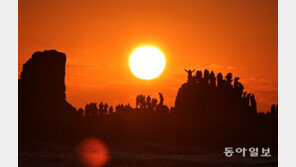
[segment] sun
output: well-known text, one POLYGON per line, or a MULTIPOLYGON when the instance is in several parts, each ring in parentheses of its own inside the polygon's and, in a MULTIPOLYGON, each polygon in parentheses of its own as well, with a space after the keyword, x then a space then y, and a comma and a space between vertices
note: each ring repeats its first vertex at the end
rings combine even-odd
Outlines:
POLYGON ((129 64, 131 72, 138 78, 146 80, 149 80, 157 78, 163 71, 165 67, 166 63, 165 57, 164 55, 158 48, 150 46, 143 46, 135 49, 130 56, 129 60, 129 64))

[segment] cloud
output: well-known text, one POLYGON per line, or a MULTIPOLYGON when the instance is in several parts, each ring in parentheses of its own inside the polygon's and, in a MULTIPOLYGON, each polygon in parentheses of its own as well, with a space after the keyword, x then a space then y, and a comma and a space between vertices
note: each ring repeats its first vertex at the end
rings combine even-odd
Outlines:
POLYGON ((216 64, 212 64, 207 67, 209 68, 216 68, 214 69, 225 68, 223 66, 216 64))
POLYGON ((229 70, 233 70, 236 69, 232 66, 229 66, 225 69, 229 70))
POLYGON ((245 84, 246 83, 250 84, 263 85, 277 85, 277 84, 272 82, 270 79, 266 79, 264 78, 258 79, 251 77, 252 78, 248 78, 243 80, 245 84))
POLYGON ((75 68, 80 68, 89 67, 100 68, 100 66, 95 64, 66 64, 66 67, 75 68))

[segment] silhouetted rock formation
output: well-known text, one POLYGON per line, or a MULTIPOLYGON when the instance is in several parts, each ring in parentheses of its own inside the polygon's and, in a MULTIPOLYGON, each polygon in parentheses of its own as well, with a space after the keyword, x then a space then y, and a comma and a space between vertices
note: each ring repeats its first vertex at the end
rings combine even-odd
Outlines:
POLYGON ((235 78, 235 82, 232 86, 232 74, 228 73, 224 80, 221 73, 217 74, 218 82, 216 85, 216 76, 212 70, 211 75, 208 70, 205 70, 203 77, 201 71, 197 71, 195 76, 188 76, 188 82, 183 84, 179 90, 176 98, 175 105, 176 110, 179 116, 193 118, 197 121, 208 121, 212 118, 216 118, 220 120, 222 117, 224 121, 229 120, 233 120, 233 118, 244 117, 251 114, 256 115, 257 111, 256 101, 254 95, 248 94, 248 97, 243 97, 243 87, 241 83, 238 82, 239 78, 235 78))
POLYGON ((69 105, 65 100, 65 85, 64 81, 65 75, 66 54, 52 50, 47 51, 34 53, 30 59, 23 65, 23 70, 20 76, 19 83, 19 133, 20 137, 33 136, 41 136, 43 133, 57 133, 57 129, 65 122, 66 112, 66 106, 69 105), (54 132, 50 131, 54 129, 54 132))
POLYGON ((272 114, 261 114, 257 113, 257 103, 254 94, 244 92, 244 87, 239 81, 238 77, 235 78, 233 84, 232 74, 228 73, 224 80, 221 72, 217 76, 217 84, 216 81, 216 77, 213 71, 210 73, 206 68, 203 75, 201 71, 197 71, 195 76, 192 76, 192 73, 188 73, 188 81, 182 85, 178 92, 175 103, 175 114, 182 124, 178 127, 190 127, 188 132, 184 134, 191 136, 190 131, 198 134, 198 137, 194 139, 202 140, 203 138, 207 142, 212 142, 219 141, 218 143, 226 142, 227 140, 233 143, 252 144, 268 143, 270 145, 277 145, 277 111, 273 105, 271 112, 272 114), (254 136, 251 138, 247 136, 254 136))

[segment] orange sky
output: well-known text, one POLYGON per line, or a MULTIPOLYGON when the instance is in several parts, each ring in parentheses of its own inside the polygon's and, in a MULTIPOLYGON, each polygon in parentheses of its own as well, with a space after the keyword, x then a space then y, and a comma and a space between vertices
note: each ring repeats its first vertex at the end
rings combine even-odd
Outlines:
POLYGON ((278 26, 277 9, 278 5, 276 0, 156 0, 25 0, 20 0, 19 5, 19 73, 23 65, 35 51, 53 49, 66 53, 67 57, 66 76, 65 80, 67 100, 76 107, 81 107, 90 102, 104 101, 113 105, 121 103, 130 103, 134 107, 136 94, 149 94, 158 98, 158 92, 162 92, 165 99, 164 104, 173 105, 178 89, 187 79, 184 68, 208 69, 223 73, 232 72, 234 76, 239 76, 247 91, 254 93, 258 103, 259 111, 267 111, 272 103, 277 103, 278 95, 278 53, 278 26), (157 47, 165 54, 167 61, 166 69, 161 76, 154 80, 149 81, 137 79, 130 71, 128 64, 129 56, 134 49, 142 45, 152 45, 157 47))

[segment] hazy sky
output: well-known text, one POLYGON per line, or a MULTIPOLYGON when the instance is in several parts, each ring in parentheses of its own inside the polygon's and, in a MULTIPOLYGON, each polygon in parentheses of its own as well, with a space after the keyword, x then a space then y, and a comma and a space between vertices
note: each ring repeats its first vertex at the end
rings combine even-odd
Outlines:
POLYGON ((278 53, 278 35, 277 0, 154 0, 37 0, 20 0, 19 5, 19 73, 22 69, 22 64, 26 62, 34 52, 52 49, 63 52, 67 55, 66 75, 65 79, 67 100, 76 107, 83 107, 86 103, 104 101, 113 105, 121 103, 135 105, 135 98, 137 94, 148 94, 158 98, 158 92, 162 92, 165 99, 164 104, 173 105, 178 89, 187 79, 185 68, 207 69, 223 73, 232 72, 234 77, 239 76, 247 91, 255 94, 258 103, 259 111, 267 111, 272 103, 277 103, 278 97, 278 53), (128 64, 128 57, 134 49, 142 45, 152 45, 157 47, 166 55, 167 65, 162 75, 156 79, 148 81, 137 79, 130 71, 128 64))

